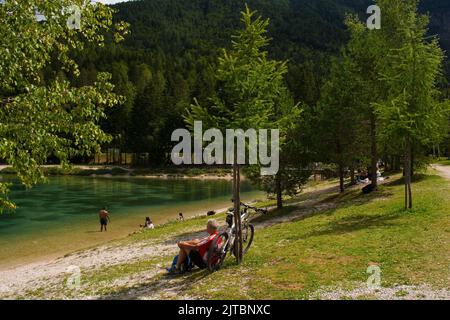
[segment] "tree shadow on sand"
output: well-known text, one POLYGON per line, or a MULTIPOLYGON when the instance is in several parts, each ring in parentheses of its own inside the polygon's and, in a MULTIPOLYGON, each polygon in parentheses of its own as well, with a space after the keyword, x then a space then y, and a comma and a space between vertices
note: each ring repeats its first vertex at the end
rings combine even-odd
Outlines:
POLYGON ((103 300, 120 300, 124 299, 129 300, 148 299, 152 300, 157 299, 188 299, 185 294, 190 288, 195 287, 197 283, 212 274, 206 270, 202 270, 197 268, 192 271, 187 273, 178 275, 160 274, 152 278, 144 280, 142 283, 131 287, 123 287, 105 296, 100 297, 103 300))

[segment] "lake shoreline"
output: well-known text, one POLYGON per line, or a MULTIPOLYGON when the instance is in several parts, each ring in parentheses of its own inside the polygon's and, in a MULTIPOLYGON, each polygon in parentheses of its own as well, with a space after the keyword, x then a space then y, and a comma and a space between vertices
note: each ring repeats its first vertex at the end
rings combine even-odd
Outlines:
MULTIPOLYGON (((69 168, 63 168, 59 165, 42 165, 45 175, 52 176, 79 176, 99 178, 100 177, 109 178, 113 177, 116 178, 136 178, 159 179, 185 179, 208 180, 223 180, 230 181, 233 179, 232 174, 232 169, 218 168, 162 168, 158 169, 152 168, 138 168, 121 166, 107 165, 73 165, 69 168)), ((0 174, 16 174, 10 165, 0 165, 0 174)), ((241 174, 241 181, 247 180, 245 176, 241 174)))
MULTIPOLYGON (((179 205, 181 207, 173 206, 152 207, 145 211, 141 210, 129 213, 124 218, 114 214, 114 209, 112 215, 113 221, 106 235, 99 232, 98 221, 94 212, 88 222, 78 225, 67 225, 68 229, 66 227, 47 231, 41 228, 42 233, 31 234, 24 236, 18 235, 8 241, 3 240, 4 248, 3 257, 0 261, 0 271, 14 272, 14 270, 22 270, 37 264, 47 264, 77 252, 88 250, 102 246, 109 245, 117 241, 122 241, 131 235, 139 231, 139 224, 144 222, 145 216, 151 216, 157 227, 175 221, 179 212, 183 212, 186 220, 194 219, 200 217, 205 217, 208 211, 223 212, 232 205, 230 201, 231 192, 229 196, 222 196, 212 200, 207 198, 179 205)), ((112 179, 124 179, 128 180, 137 179, 144 183, 145 179, 182 181, 186 180, 223 181, 230 181, 232 177, 207 174, 194 176, 166 174, 134 176, 130 175, 115 176, 107 174, 97 174, 93 175, 49 175, 50 179, 65 179, 65 176, 93 181, 97 180, 106 182, 112 179)), ((254 201, 262 197, 261 191, 254 190, 243 196, 243 201, 254 201)), ((9 166, 0 166, 0 175, 4 175, 5 179, 10 173, 1 172, 9 166)), ((92 166, 76 168, 82 170, 93 170, 92 166)), ((103 170, 97 166, 96 170, 103 170)), ((17 276, 21 276, 20 271, 17 276)))
MULTIPOLYGON (((65 257, 77 254, 85 251, 94 250, 97 248, 112 245, 116 242, 124 241, 133 235, 144 230, 142 229, 136 228, 136 230, 125 235, 114 237, 104 241, 85 246, 72 250, 62 250, 49 254, 45 254, 30 258, 17 259, 9 262, 0 263, 0 272, 14 272, 15 270, 19 270, 33 268, 37 265, 43 265, 52 263, 65 257)), ((192 214, 186 213, 186 221, 194 220, 199 218, 206 217, 208 212, 212 210, 218 214, 226 212, 229 207, 220 206, 213 209, 208 209, 204 208, 198 210, 202 213, 192 214)), ((168 217, 167 219, 156 226, 156 228, 164 227, 168 223, 173 223, 175 219, 170 219, 173 217, 168 217)), ((151 230, 147 231, 151 233, 151 230)))

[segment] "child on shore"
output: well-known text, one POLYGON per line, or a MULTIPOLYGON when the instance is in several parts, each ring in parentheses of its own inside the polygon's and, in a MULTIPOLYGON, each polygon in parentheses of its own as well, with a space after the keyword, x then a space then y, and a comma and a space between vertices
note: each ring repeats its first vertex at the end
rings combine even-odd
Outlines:
POLYGON ((142 227, 140 228, 149 229, 154 229, 155 227, 152 221, 149 217, 146 217, 146 219, 144 225, 139 225, 142 227))

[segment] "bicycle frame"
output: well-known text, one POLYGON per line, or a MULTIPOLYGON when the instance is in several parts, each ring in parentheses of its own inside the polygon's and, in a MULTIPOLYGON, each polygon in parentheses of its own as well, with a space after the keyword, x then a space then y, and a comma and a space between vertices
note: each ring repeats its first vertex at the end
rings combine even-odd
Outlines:
MULTIPOLYGON (((230 251, 231 254, 233 252, 233 248, 236 236, 236 227, 234 219, 234 212, 230 211, 228 211, 228 215, 233 215, 233 219, 232 220, 233 222, 231 227, 227 227, 226 231, 224 231, 228 234, 228 238, 226 242, 223 247, 224 252, 230 251)), ((248 221, 249 215, 248 211, 244 211, 241 215, 241 222, 244 226, 248 221)))

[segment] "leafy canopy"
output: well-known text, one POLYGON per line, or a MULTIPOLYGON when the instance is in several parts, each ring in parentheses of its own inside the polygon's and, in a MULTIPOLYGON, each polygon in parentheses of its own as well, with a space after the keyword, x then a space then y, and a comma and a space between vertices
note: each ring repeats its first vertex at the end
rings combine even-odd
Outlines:
MULTIPOLYGON (((26 0, 17 1, 9 0, 0 5, 0 77, 0 157, 15 169, 21 181, 27 186, 32 186, 44 178, 41 167, 49 156, 55 156, 66 166, 71 157, 78 155, 89 155, 110 137, 99 128, 98 121, 105 117, 104 108, 117 104, 122 100, 112 92, 113 86, 109 83, 110 75, 100 72, 93 86, 73 87, 64 75, 78 76, 79 72, 77 64, 73 58, 71 53, 82 50, 88 44, 100 46, 104 44, 106 32, 115 28, 115 40, 120 40, 128 27, 124 23, 113 24, 112 19, 113 11, 109 7, 99 4, 92 4, 87 0, 60 0, 56 1, 26 0), (67 9, 75 5, 81 9, 81 29, 68 28, 68 19, 74 13, 67 9), (53 77, 44 79, 43 72, 50 69, 53 77), (37 13, 45 19, 36 19, 37 13)), ((14 204, 7 199, 8 185, 0 182, 0 208, 14 208, 14 204)))
MULTIPOLYGON (((268 123, 277 128, 277 124, 272 121, 276 114, 277 102, 281 101, 286 89, 284 83, 284 76, 287 71, 286 63, 268 59, 268 53, 264 49, 270 41, 266 36, 269 20, 265 20, 260 17, 254 18, 255 13, 246 7, 241 19, 244 25, 244 29, 234 36, 232 42, 232 47, 229 51, 224 49, 220 58, 216 74, 218 85, 215 95, 210 99, 211 105, 208 109, 195 102, 186 118, 186 122, 191 125, 196 120, 203 120, 205 127, 216 127, 222 129, 232 129, 267 128, 268 123)), ((278 108, 285 107, 284 103, 279 103, 278 108)))

